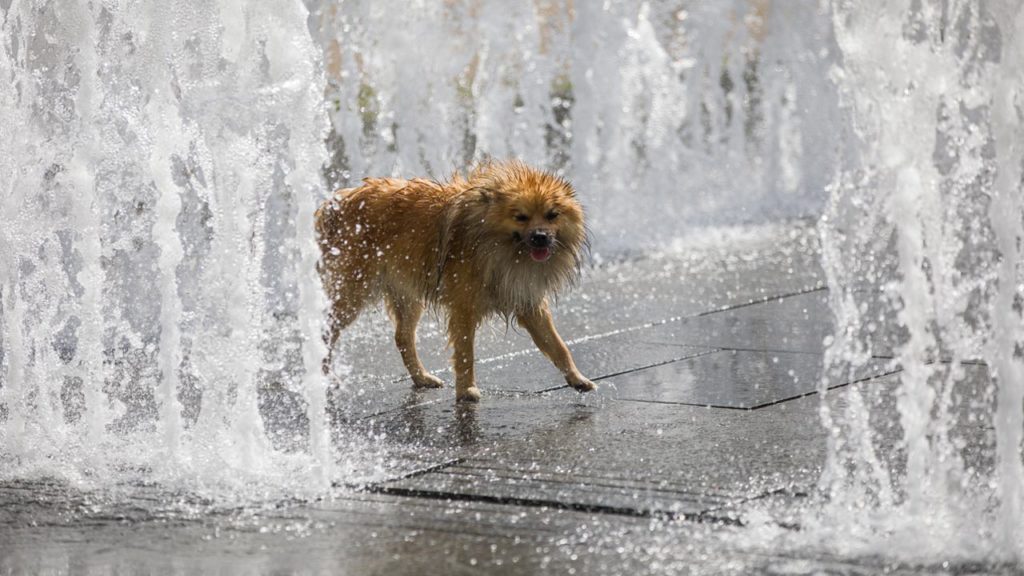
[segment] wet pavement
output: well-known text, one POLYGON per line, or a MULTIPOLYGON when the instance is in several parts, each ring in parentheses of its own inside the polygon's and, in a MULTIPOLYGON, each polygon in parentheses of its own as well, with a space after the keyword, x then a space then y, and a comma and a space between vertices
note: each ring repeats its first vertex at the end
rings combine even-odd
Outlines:
MULTIPOLYGON (((832 320, 810 230, 726 249, 676 253, 596 265, 580 288, 557 303, 556 322, 582 371, 598 383, 598 391, 583 396, 565 387, 558 374, 520 331, 497 324, 479 336, 478 383, 485 396, 479 405, 456 406, 437 320, 426 320, 420 331, 420 350, 428 367, 450 384, 442 390, 414 391, 404 376, 384 315, 373 312, 356 324, 343 349, 353 371, 331 397, 335 439, 371 443, 396 464, 377 482, 341 482, 331 497, 226 510, 200 502, 190 506, 154 506, 168 499, 158 488, 139 486, 116 495, 79 492, 48 481, 0 484, 0 573, 143 573, 520 574, 843 573, 942 573, 943 567, 892 565, 875 558, 835 558, 813 547, 781 549, 757 543, 745 527, 765 509, 782 511, 767 522, 782 531, 800 532, 799 517, 784 513, 808 501, 825 460, 826 433, 820 424, 818 386, 832 320)), ((834 382, 827 402, 840 406, 851 387, 880 403, 891 402, 893 364, 879 357, 842 382, 834 382)), ((985 443, 986 429, 980 425, 966 434, 964 442, 985 443)), ((979 450, 978 466, 990 465, 992 459, 979 450)))

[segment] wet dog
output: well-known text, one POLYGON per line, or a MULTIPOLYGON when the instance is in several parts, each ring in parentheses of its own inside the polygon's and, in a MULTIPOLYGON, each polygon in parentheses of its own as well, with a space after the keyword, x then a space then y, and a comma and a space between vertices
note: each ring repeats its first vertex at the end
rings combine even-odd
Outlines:
MULTIPOLYGON (((592 391, 596 385, 579 372, 565 344, 555 329, 549 308, 549 297, 577 279, 586 242, 583 211, 569 182, 516 161, 481 163, 464 176, 457 174, 446 183, 423 179, 366 178, 361 186, 338 191, 316 211, 316 225, 322 256, 318 269, 331 306, 325 341, 333 352, 341 330, 354 321, 364 307, 382 296, 395 326, 395 342, 416 387, 443 387, 443 382, 425 370, 417 354, 415 329, 425 307, 436 307, 447 312, 449 344, 452 348, 457 401, 478 401, 481 395, 474 378, 474 340, 477 327, 495 313, 524 326, 537 346, 562 373, 567 383, 578 391, 592 391)), ((331 353, 324 359, 324 372, 329 372, 331 353)))

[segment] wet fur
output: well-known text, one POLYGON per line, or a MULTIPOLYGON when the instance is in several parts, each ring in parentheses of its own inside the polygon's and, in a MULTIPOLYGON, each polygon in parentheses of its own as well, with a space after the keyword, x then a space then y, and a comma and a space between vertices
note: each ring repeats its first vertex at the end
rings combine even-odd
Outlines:
MULTIPOLYGON (((316 211, 316 226, 322 254, 320 273, 331 307, 326 341, 332 351, 342 329, 353 321, 365 306, 383 297, 396 328, 395 341, 416 386, 438 387, 444 383, 424 370, 415 349, 415 327, 426 306, 447 312, 449 342, 452 347, 457 400, 476 401, 480 395, 473 376, 473 342, 477 326, 493 313, 515 320, 528 331, 539 348, 562 372, 568 384, 582 391, 593 390, 594 384, 580 374, 552 323, 547 299, 577 279, 587 240, 582 209, 569 182, 516 161, 481 163, 466 175, 457 174, 444 183, 423 179, 366 178, 361 186, 338 191, 316 211), (554 237, 550 258, 544 262, 533 261, 525 239, 536 230, 546 231, 554 237)), ((325 373, 330 367, 330 354, 324 361, 325 373)))

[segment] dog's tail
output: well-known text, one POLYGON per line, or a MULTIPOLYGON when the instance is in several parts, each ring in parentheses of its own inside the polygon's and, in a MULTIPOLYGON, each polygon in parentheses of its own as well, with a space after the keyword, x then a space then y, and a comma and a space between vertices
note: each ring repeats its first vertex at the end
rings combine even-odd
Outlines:
POLYGON ((318 207, 314 215, 314 224, 317 241, 322 253, 330 249, 331 240, 342 227, 342 200, 356 188, 339 189, 318 207))

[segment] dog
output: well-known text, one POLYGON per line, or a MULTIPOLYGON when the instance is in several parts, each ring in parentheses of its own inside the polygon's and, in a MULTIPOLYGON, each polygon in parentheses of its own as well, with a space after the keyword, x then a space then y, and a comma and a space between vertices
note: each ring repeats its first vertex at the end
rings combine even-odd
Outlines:
POLYGON ((570 387, 582 392, 594 390, 596 385, 581 374, 552 321, 548 298, 577 280, 588 243, 582 208, 569 181, 517 161, 483 161, 463 175, 457 172, 447 183, 425 179, 365 178, 358 187, 339 190, 318 208, 315 219, 317 236, 322 255, 317 267, 331 307, 325 337, 329 352, 322 366, 326 375, 340 333, 370 303, 382 297, 395 328, 395 342, 415 387, 440 388, 444 382, 426 371, 417 354, 415 330, 425 306, 446 311, 457 402, 478 402, 481 395, 474 378, 474 340, 476 330, 486 318, 496 314, 525 328, 538 348, 555 364, 570 387))

